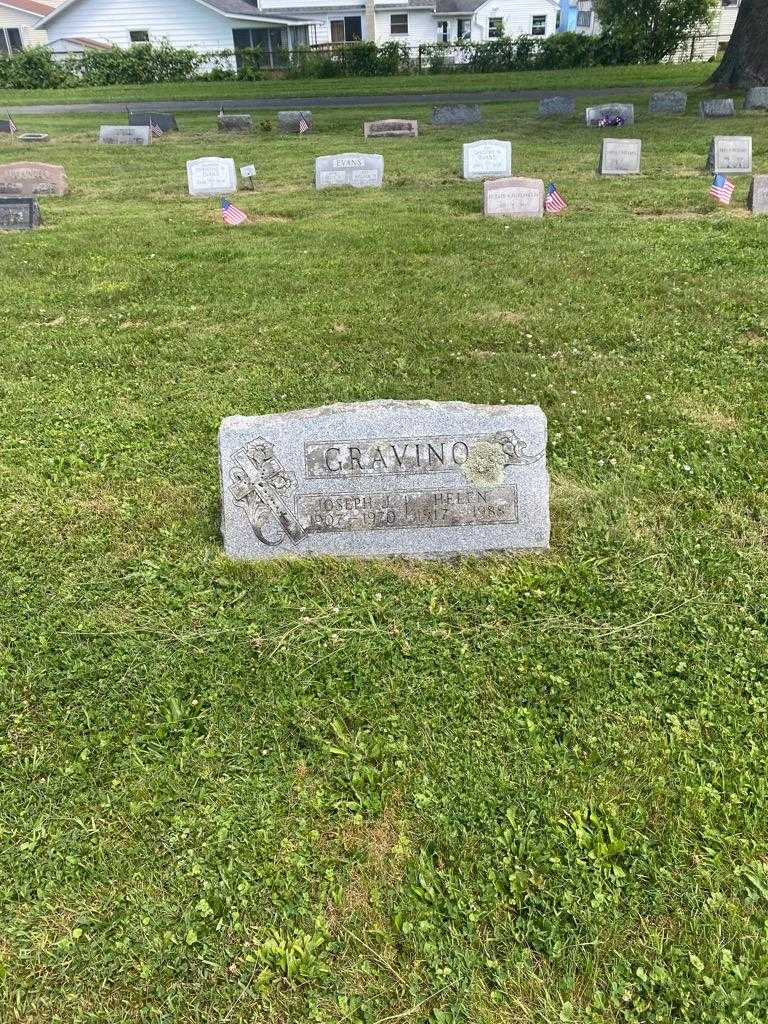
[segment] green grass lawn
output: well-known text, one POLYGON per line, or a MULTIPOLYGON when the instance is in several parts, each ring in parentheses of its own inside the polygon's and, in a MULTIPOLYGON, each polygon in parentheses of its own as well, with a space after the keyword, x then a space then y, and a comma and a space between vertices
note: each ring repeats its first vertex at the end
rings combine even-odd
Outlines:
POLYGON ((515 90, 598 89, 616 87, 698 87, 712 74, 713 64, 691 63, 647 66, 600 67, 568 70, 472 74, 419 75, 322 79, 287 79, 256 82, 188 82, 130 86, 87 87, 72 89, 23 90, 0 89, 0 103, 5 106, 58 103, 117 102, 240 99, 322 96, 377 95, 515 90))
MULTIPOLYGON (((3 701, 0 784, 0 1020, 28 1024, 211 1022, 218 1024, 521 1024, 762 1024, 768 1015, 768 694, 766 690, 768 219, 747 216, 743 176, 730 211, 708 200, 704 158, 720 122, 640 116, 644 174, 628 181, 595 177, 600 132, 572 123, 539 123, 531 104, 489 106, 481 129, 424 130, 418 141, 362 141, 363 111, 318 111, 313 136, 220 137, 211 114, 179 117, 184 132, 141 151, 97 146, 98 116, 33 118, 28 126, 53 133, 45 150, 3 144, 2 154, 64 163, 72 195, 43 200, 44 229, 0 237, 2 364, 0 663, 3 701), (554 543, 550 555, 437 564, 329 561, 234 565, 223 557, 217 529, 217 429, 221 417, 375 398, 540 403, 549 418, 554 543), (539 223, 483 219, 480 184, 458 179, 460 144, 480 136, 512 139, 515 172, 555 179, 571 211, 539 223), (258 165, 257 192, 238 195, 253 223, 226 230, 211 202, 186 196, 185 159, 218 154, 258 165), (383 190, 313 192, 313 157, 356 148, 385 154, 383 190)), ((740 114, 725 129, 754 134, 756 170, 768 170, 767 118, 740 114)))

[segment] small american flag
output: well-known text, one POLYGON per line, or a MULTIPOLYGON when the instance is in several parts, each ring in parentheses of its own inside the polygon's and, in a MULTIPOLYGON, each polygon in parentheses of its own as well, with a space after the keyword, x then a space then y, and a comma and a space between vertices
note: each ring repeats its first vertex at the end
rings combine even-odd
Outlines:
POLYGON ((302 134, 306 133, 310 131, 310 126, 303 114, 300 111, 298 121, 298 133, 302 134))
POLYGON ((544 205, 547 213, 554 214, 560 213, 564 211, 568 208, 567 204, 552 181, 547 185, 544 205))
POLYGON ((222 218, 225 224, 229 226, 237 226, 248 221, 247 215, 240 209, 231 203, 225 198, 221 198, 221 206, 222 218))
POLYGON ((709 191, 709 196, 715 199, 723 205, 729 205, 736 185, 729 179, 721 174, 715 174, 712 181, 709 191))
POLYGON ((164 133, 160 126, 156 123, 150 118, 149 124, 150 128, 151 135, 155 138, 161 137, 164 133))
POLYGON ((8 113, 8 120, 9 130, 12 135, 18 132, 18 129, 16 124, 8 113))

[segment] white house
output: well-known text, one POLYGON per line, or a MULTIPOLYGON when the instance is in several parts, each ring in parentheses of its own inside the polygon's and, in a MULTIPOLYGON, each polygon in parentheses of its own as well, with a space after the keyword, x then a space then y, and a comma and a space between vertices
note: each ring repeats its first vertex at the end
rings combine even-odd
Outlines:
POLYGON ((139 0, 66 0, 40 20, 37 27, 46 31, 52 50, 66 49, 62 41, 85 40, 99 44, 126 47, 144 42, 167 43, 175 47, 187 47, 203 52, 260 46, 267 63, 276 63, 280 48, 371 39, 380 44, 394 40, 415 48, 422 43, 453 42, 463 39, 481 41, 506 36, 528 35, 541 38, 555 32, 560 0, 365 0, 360 4, 345 0, 139 0))
POLYGON ((9 55, 24 48, 45 43, 45 34, 35 30, 41 18, 53 11, 52 5, 34 0, 0 0, 0 56, 9 55))

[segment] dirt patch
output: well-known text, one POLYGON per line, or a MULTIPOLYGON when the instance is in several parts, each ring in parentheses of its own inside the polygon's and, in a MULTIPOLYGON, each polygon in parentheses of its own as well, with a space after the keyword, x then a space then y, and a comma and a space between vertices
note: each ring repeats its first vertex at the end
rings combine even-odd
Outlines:
POLYGON ((734 416, 716 407, 697 403, 689 402, 684 406, 683 411, 687 418, 697 425, 717 431, 735 430, 738 426, 738 421, 734 416))

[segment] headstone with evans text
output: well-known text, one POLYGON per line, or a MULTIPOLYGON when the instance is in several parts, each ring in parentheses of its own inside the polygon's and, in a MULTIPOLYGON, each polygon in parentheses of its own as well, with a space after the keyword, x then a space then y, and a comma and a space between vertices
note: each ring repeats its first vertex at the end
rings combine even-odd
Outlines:
POLYGON ((193 196, 218 196, 231 194, 237 191, 237 180, 234 160, 230 158, 202 157, 186 163, 189 194, 193 196))
POLYGON ((315 185, 318 190, 331 187, 350 187, 355 188, 380 187, 383 182, 384 161, 382 156, 377 154, 343 153, 316 158, 315 164, 315 185))
POLYGON ((100 129, 99 142, 103 144, 116 145, 137 145, 146 146, 151 144, 151 134, 149 126, 102 125, 100 129))
POLYGON ((602 175, 628 175, 640 173, 641 149, 641 139, 623 139, 603 138, 598 168, 598 173, 602 175))
POLYGON ((63 166, 29 161, 31 162, 17 162, 0 165, 0 195, 30 197, 40 195, 65 195, 68 191, 67 177, 63 166))
POLYGON ((542 180, 516 177, 506 177, 500 179, 486 180, 484 184, 484 212, 486 216, 520 218, 543 218, 544 185, 542 180))
POLYGON ((42 223, 38 201, 34 198, 10 197, 0 197, 0 231, 32 230, 42 223))
POLYGON ((399 555, 421 558, 527 550, 542 551, 549 547, 549 480, 546 464, 547 425, 540 406, 473 405, 461 402, 403 401, 383 400, 330 406, 262 416, 230 416, 222 421, 219 432, 219 460, 221 489, 221 524, 225 552, 233 558, 259 560, 279 557, 322 555, 361 557, 399 555))
POLYGON ((512 149, 511 142, 491 139, 486 139, 464 144, 462 152, 462 176, 466 179, 499 178, 511 175, 512 169, 512 149))
POLYGON ((706 168, 714 173, 752 173, 752 136, 716 136, 711 140, 706 168))

